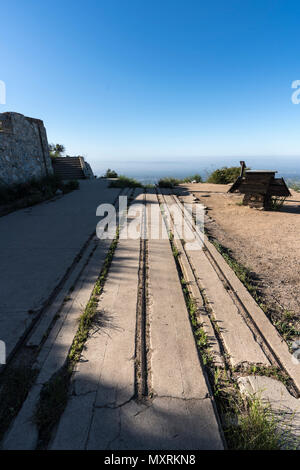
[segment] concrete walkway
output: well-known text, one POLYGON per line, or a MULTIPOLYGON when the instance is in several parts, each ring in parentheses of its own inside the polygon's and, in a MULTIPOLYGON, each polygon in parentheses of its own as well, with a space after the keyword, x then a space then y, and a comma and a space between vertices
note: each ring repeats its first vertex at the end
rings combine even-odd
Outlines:
MULTIPOLYGON (((50 449, 133 449, 137 450, 164 449, 222 449, 223 445, 212 401, 198 356, 180 283, 168 238, 163 240, 149 240, 149 258, 147 262, 149 269, 149 296, 147 309, 149 324, 146 337, 148 352, 146 369, 148 396, 139 396, 137 382, 143 380, 137 338, 140 318, 137 308, 138 288, 141 284, 140 271, 140 240, 120 238, 98 308, 99 324, 92 333, 74 375, 68 404, 60 422, 50 449)), ((146 208, 155 206, 156 212, 160 212, 157 195, 147 195, 146 208)), ((142 204, 144 196, 140 195, 137 200, 142 204)))
POLYGON ((5 341, 7 349, 7 356, 11 353, 32 323, 51 294, 62 279, 85 243, 94 231, 99 220, 96 216, 96 207, 102 203, 112 203, 120 191, 116 189, 108 189, 106 180, 80 181, 80 189, 58 198, 32 207, 20 210, 0 218, 0 231, 1 237, 0 260, 0 340, 5 341))
MULTIPOLYGON (((40 309, 86 242, 90 240, 80 260, 72 268, 62 289, 26 338, 26 343, 35 353, 33 367, 39 370, 36 380, 16 417, 11 423, 1 444, 2 449, 36 449, 40 446, 50 449, 163 450, 223 449, 224 441, 213 395, 199 356, 183 291, 181 273, 184 277, 186 288, 196 303, 198 323, 204 327, 208 338, 214 337, 216 365, 223 367, 225 358, 233 367, 251 364, 263 365, 266 370, 274 363, 277 356, 286 364, 285 346, 277 344, 273 325, 264 324, 256 314, 258 308, 249 294, 245 294, 237 279, 223 259, 219 259, 209 241, 205 239, 205 249, 193 250, 187 242, 191 237, 174 238, 180 227, 179 222, 166 217, 172 212, 171 205, 180 206, 180 201, 174 197, 149 191, 145 194, 139 189, 127 191, 130 203, 128 218, 131 231, 128 239, 122 222, 119 238, 97 306, 97 313, 68 388, 68 398, 65 409, 45 442, 41 442, 41 434, 33 418, 43 388, 64 366, 78 327, 78 320, 89 300, 96 281, 105 263, 111 240, 90 237, 97 227, 96 208, 101 202, 114 202, 120 190, 109 190, 104 181, 82 182, 82 189, 56 201, 0 219, 3 225, 7 244, 12 253, 14 245, 21 261, 9 270, 9 254, 3 251, 2 257, 7 267, 7 277, 2 274, 6 306, 1 312, 1 334, 12 350, 35 317, 28 309, 40 309), (256 316, 257 331, 246 322, 239 301, 241 295, 243 308, 256 316), (23 244, 22 230, 13 232, 19 221, 22 225, 25 239, 23 244), (14 234, 9 238, 5 220, 14 234), (275 344, 274 353, 268 345, 275 344), (14 292, 12 278, 17 288, 14 292), (21 246, 27 247, 23 254, 21 246)), ((263 398, 276 398, 276 404, 281 403, 284 391, 289 412, 297 411, 297 438, 299 429, 298 400, 289 395, 283 386, 257 377, 239 378, 240 389, 257 392, 266 384, 268 393, 263 398)), ((188 212, 185 218, 191 234, 194 229, 192 216, 188 212)), ((297 387, 298 381, 297 370, 289 366, 288 370, 297 387)), ((288 389, 295 394, 294 385, 288 389)), ((18 350, 17 358, 24 350, 18 350)))

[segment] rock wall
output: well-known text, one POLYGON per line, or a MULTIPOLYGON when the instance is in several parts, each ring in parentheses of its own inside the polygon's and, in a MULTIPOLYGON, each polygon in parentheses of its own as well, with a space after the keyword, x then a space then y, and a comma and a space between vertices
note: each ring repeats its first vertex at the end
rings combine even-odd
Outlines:
POLYGON ((8 113, 0 113, 0 184, 10 184, 28 181, 33 178, 38 178, 48 175, 53 174, 51 159, 49 155, 47 133, 42 120, 30 118, 18 113, 8 113))

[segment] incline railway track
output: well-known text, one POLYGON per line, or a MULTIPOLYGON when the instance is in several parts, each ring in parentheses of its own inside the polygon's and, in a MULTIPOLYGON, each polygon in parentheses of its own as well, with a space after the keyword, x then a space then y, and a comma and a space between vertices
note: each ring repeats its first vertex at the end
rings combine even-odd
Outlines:
POLYGON ((191 294, 200 305, 199 312, 200 320, 209 339, 215 363, 220 365, 223 361, 229 361, 230 365, 236 368, 257 365, 268 367, 276 366, 290 377, 289 386, 290 391, 294 396, 299 397, 300 385, 300 365, 295 363, 287 345, 263 312, 215 248, 197 226, 190 210, 191 205, 186 208, 182 202, 193 202, 192 197, 183 197, 182 200, 176 195, 167 190, 158 190, 158 199, 165 212, 168 212, 172 223, 168 228, 174 237, 174 242, 179 252, 178 260, 187 278, 186 280, 191 294), (174 207, 182 213, 187 229, 193 234, 199 245, 203 245, 201 252, 187 249, 187 240, 175 239, 176 221, 171 213, 174 207), (222 302, 218 303, 217 297, 222 297, 222 302))
MULTIPOLYGON (((31 365, 37 368, 38 374, 28 395, 10 424, 2 442, 2 449, 34 449, 38 448, 61 449, 220 449, 226 447, 217 401, 205 363, 199 359, 195 329, 190 317, 189 300, 195 305, 198 324, 205 332, 215 367, 246 374, 252 365, 271 370, 275 366, 289 376, 289 391, 297 398, 300 386, 299 373, 286 344, 218 252, 198 228, 189 207, 184 206, 183 201, 192 202, 192 198, 181 199, 167 190, 136 190, 122 192, 129 197, 128 220, 141 229, 135 238, 126 236, 126 226, 121 223, 115 240, 98 240, 87 259, 83 273, 69 293, 71 298, 61 306, 58 317, 53 313, 46 315, 26 339, 24 347, 36 350, 36 356, 31 365), (78 331, 78 321, 83 310, 88 306, 110 247, 115 241, 114 249, 109 259, 109 265, 97 296, 95 315, 67 383, 65 404, 50 426, 47 439, 41 443, 41 430, 33 419, 44 390, 64 368, 78 331), (175 213, 183 215, 186 231, 181 233, 181 219, 176 217, 175 213)), ((46 400, 47 418, 52 402, 46 400)))
MULTIPOLYGON (((156 222, 160 223, 160 210, 156 193, 146 193, 136 190, 131 201, 129 219, 142 227, 137 237, 129 238, 121 230, 102 291, 98 300, 95 322, 91 327, 82 353, 72 372, 65 405, 41 444, 41 431, 33 419, 41 399, 45 399, 42 392, 62 369, 76 332, 72 319, 81 309, 76 308, 57 336, 50 335, 40 352, 39 374, 25 402, 4 437, 2 444, 3 449, 34 449, 39 448, 62 449, 188 449, 192 448, 219 449, 224 447, 221 428, 213 398, 199 360, 182 290, 168 237, 152 239, 149 234, 156 222), (143 213, 142 219, 134 210, 135 202, 143 213)), ((42 409, 51 407, 46 398, 42 409)))

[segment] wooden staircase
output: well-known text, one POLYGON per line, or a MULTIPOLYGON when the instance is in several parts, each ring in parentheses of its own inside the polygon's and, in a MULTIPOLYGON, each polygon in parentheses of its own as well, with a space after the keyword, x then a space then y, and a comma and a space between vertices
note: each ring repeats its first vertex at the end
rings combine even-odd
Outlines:
POLYGON ((70 180, 85 179, 85 177, 79 157, 58 157, 52 160, 54 174, 60 178, 64 180, 70 180))

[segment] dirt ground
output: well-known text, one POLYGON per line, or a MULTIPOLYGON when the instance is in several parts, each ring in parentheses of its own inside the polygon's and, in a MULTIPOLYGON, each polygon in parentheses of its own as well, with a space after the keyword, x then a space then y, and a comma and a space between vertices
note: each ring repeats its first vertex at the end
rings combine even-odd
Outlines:
POLYGON ((269 305, 278 305, 287 310, 291 311, 300 316, 300 193, 291 190, 292 197, 288 198, 280 211, 262 211, 239 205, 242 200, 243 196, 239 194, 228 194, 229 185, 204 184, 193 184, 185 186, 207 207, 207 214, 206 227, 210 234, 224 246, 230 249, 234 258, 255 273, 259 280, 260 288, 269 305))

